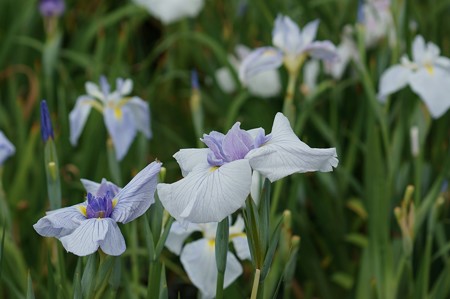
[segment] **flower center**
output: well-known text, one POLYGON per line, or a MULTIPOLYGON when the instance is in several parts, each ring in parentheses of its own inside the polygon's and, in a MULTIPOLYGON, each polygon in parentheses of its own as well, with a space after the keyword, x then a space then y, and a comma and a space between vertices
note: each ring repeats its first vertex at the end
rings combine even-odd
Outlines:
POLYGON ((113 210, 113 203, 112 196, 110 192, 106 192, 105 196, 95 196, 90 193, 87 194, 88 203, 86 207, 86 218, 109 218, 113 210))

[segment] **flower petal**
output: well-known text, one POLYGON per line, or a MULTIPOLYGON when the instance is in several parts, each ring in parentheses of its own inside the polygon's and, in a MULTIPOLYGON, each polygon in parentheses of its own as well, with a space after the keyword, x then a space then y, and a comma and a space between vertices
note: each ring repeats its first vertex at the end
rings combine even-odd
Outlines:
MULTIPOLYGON (((183 266, 192 282, 201 292, 206 298, 214 298, 216 293, 217 277, 217 269, 215 255, 215 243, 205 239, 200 239, 185 246, 181 254, 180 259, 183 266)), ((234 280, 242 274, 242 267, 237 259, 232 253, 228 252, 224 281, 224 288, 228 287, 234 280)))
POLYGON ((308 23, 304 26, 302 31, 301 33, 301 37, 303 46, 306 46, 310 44, 315 40, 318 28, 320 21, 317 19, 308 23))
POLYGON ((105 101, 104 95, 100 89, 98 85, 92 82, 87 82, 85 83, 85 87, 87 94, 91 97, 96 98, 102 101, 105 101))
POLYGON ((248 243, 247 237, 244 233, 242 236, 238 236, 231 239, 232 242, 235 249, 236 253, 241 260, 251 259, 251 255, 248 243))
POLYGON ((413 61, 417 63, 421 63, 425 57, 424 57, 426 53, 426 46, 424 38, 420 35, 417 35, 413 41, 412 50, 413 61))
POLYGON ((414 92, 415 92, 420 96, 427 106, 433 118, 440 118, 450 107, 450 74, 436 66, 431 74, 427 69, 421 69, 410 76, 410 85, 414 92))
POLYGON ((169 234, 165 243, 165 246, 172 252, 177 255, 180 255, 183 244, 187 237, 196 231, 201 231, 200 227, 194 223, 188 223, 187 227, 186 227, 176 220, 172 225, 169 234))
POLYGON ((254 170, 252 174, 251 194, 251 196, 256 205, 259 206, 261 192, 264 180, 264 177, 258 171, 254 170))
POLYGON ((134 97, 127 102, 126 106, 130 108, 132 112, 135 125, 135 127, 145 135, 148 140, 152 137, 152 133, 150 125, 150 112, 148 103, 138 97, 134 97))
POLYGON ((131 92, 133 88, 133 82, 131 79, 127 79, 117 78, 116 81, 116 89, 119 93, 121 96, 125 96, 131 93, 131 92))
POLYGON ((9 141, 3 133, 3 132, 0 131, 0 165, 2 165, 7 158, 15 153, 15 148, 13 144, 9 141))
POLYGON ((91 194, 95 195, 100 186, 100 183, 99 183, 85 179, 81 178, 80 180, 87 193, 91 193, 91 194))
POLYGON ((335 148, 329 148, 321 149, 311 148, 297 137, 290 126, 288 119, 281 113, 277 113, 274 122, 271 133, 272 137, 267 143, 259 148, 250 151, 246 157, 249 161, 252 168, 258 171, 272 182, 294 173, 314 171, 320 171, 325 172, 332 171, 332 168, 337 166, 338 162, 335 148))
POLYGON ((316 41, 311 43, 304 48, 304 51, 309 53, 313 58, 331 61, 337 58, 337 53, 336 46, 331 42, 327 40, 325 41, 316 41))
POLYGON ((158 1, 138 0, 134 0, 135 3, 141 5, 148 10, 149 13, 158 19, 164 24, 169 24, 177 21, 186 17, 194 17, 198 15, 204 5, 204 0, 192 0, 188 1, 182 0, 170 0, 158 1))
POLYGON ((42 236, 49 237, 53 237, 60 238, 72 233, 86 218, 81 212, 80 207, 85 206, 82 204, 80 204, 48 212, 46 216, 42 218, 35 224, 33 226, 37 233, 42 236))
MULTIPOLYGON (((104 244, 106 238, 111 237, 109 230, 114 228, 111 224, 115 222, 109 218, 93 218, 84 220, 71 234, 62 237, 60 240, 67 251, 79 256, 85 256, 94 253, 98 249, 101 244, 104 244)), ((117 243, 119 250, 124 250, 120 239, 114 239, 117 243)), ((105 246, 109 251, 110 243, 105 246)), ((118 237, 114 232, 112 237, 118 237)))
POLYGON ((282 52, 272 47, 262 47, 254 50, 247 56, 243 59, 241 64, 239 67, 239 78, 243 83, 247 83, 250 78, 263 71, 275 69, 282 65, 283 61, 283 56, 282 52))
MULTIPOLYGON (((284 16, 279 14, 275 21, 274 28, 272 34, 272 41, 273 45, 282 50, 285 54, 294 55, 294 56, 298 54, 304 44, 303 43, 302 37, 300 29, 296 23, 291 20, 288 16, 284 16)), ((307 34, 312 33, 311 31, 307 34)))
POLYGON ((250 192, 251 180, 251 169, 247 160, 243 159, 227 163, 220 167, 212 167, 205 163, 197 166, 184 178, 179 181, 172 184, 159 184, 157 188, 159 197, 163 205, 173 217, 179 220, 186 220, 190 222, 196 223, 219 222, 234 212, 242 206, 246 198, 250 192))
POLYGON ((113 109, 108 107, 104 109, 104 118, 106 126, 111 137, 113 142, 116 153, 116 157, 119 161, 123 159, 127 152, 135 136, 137 131, 135 126, 134 115, 131 109, 127 106, 124 106, 113 109))
POLYGON ((80 96, 77 100, 74 109, 70 112, 69 116, 70 126, 70 141, 72 145, 76 145, 79 137, 84 127, 88 117, 91 110, 91 106, 90 102, 95 101, 95 100, 88 96, 80 96))
POLYGON ((116 195, 117 203, 111 215, 111 218, 118 222, 127 223, 142 215, 150 206, 154 201, 154 195, 158 179, 158 175, 160 171, 162 163, 158 162, 153 162, 142 170, 116 195))
POLYGON ((215 77, 219 86, 221 90, 228 94, 233 93, 236 89, 236 85, 230 71, 227 67, 223 67, 215 71, 215 77))
POLYGON ((177 152, 173 156, 178 163, 181 169, 183 177, 187 175, 192 171, 194 167, 201 163, 206 163, 207 161, 208 152, 210 152, 209 148, 196 149, 195 147, 190 149, 182 149, 177 152))
POLYGON ((315 59, 312 59, 305 63, 303 70, 303 80, 308 92, 309 93, 313 92, 316 88, 317 84, 317 79, 319 75, 320 71, 320 66, 319 61, 315 59))
POLYGON ((273 97, 279 94, 281 90, 282 86, 281 85, 281 81, 279 73, 277 69, 272 69, 274 70, 269 70, 263 71, 248 79, 248 89, 251 94, 259 97, 266 98, 273 97))
POLYGON ((102 220, 107 221, 108 225, 108 230, 103 240, 98 243, 103 252, 109 255, 118 256, 122 254, 126 249, 125 241, 123 236, 117 224, 113 219, 109 218, 105 218, 102 220))
POLYGON ((382 75, 380 79, 379 86, 379 92, 377 96, 379 100, 384 101, 386 97, 390 94, 395 92, 404 87, 408 84, 408 81, 411 74, 411 70, 401 65, 394 65, 385 71, 382 75))

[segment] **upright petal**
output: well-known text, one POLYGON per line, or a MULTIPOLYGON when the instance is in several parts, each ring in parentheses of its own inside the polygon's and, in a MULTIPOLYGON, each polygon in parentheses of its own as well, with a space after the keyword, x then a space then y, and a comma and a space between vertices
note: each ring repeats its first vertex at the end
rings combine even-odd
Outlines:
POLYGON ((188 223, 187 227, 184 227, 180 222, 176 221, 172 225, 169 234, 165 243, 165 246, 172 252, 177 255, 180 255, 183 244, 187 237, 196 231, 201 231, 200 227, 194 223, 188 223))
MULTIPOLYGON (((274 28, 272 34, 272 41, 273 45, 280 49, 286 54, 295 55, 299 54, 299 52, 304 44, 303 43, 302 36, 300 32, 300 29, 296 23, 291 20, 288 16, 278 15, 275 21, 274 28)), ((312 33, 311 31, 307 34, 312 33)))
POLYGON ((98 85, 92 82, 86 82, 85 84, 85 88, 88 95, 93 98, 96 98, 104 102, 106 100, 103 93, 100 89, 98 85))
POLYGON ((88 96, 80 96, 77 100, 74 109, 70 112, 69 116, 70 126, 70 140, 71 144, 75 146, 82 131, 84 127, 88 117, 91 110, 91 106, 90 102, 95 101, 95 100, 88 96))
POLYGON ((36 232, 42 236, 49 237, 53 237, 60 238, 72 233, 80 224, 87 219, 80 208, 85 206, 82 204, 59 209, 52 211, 48 212, 46 216, 40 219, 33 227, 36 231, 36 232))
MULTIPOLYGON (((91 194, 99 196, 98 193, 99 187, 100 189, 101 184, 96 182, 81 178, 80 180, 87 193, 91 193, 91 194)), ((106 182, 106 184, 110 185, 109 189, 111 189, 113 190, 112 195, 114 195, 122 188, 120 188, 111 182, 103 178, 101 183, 106 182)))
POLYGON ((439 68, 434 68, 432 73, 425 69, 421 69, 410 76, 410 85, 414 92, 415 92, 420 96, 427 106, 433 118, 440 118, 450 107, 450 74, 447 72, 439 68))
POLYGON ((124 106, 123 107, 114 109, 109 107, 105 108, 104 113, 104 117, 105 123, 112 140, 116 153, 116 157, 119 161, 123 159, 127 152, 133 140, 136 135, 137 129, 135 125, 134 115, 130 107, 124 106))
POLYGON ((118 222, 125 223, 132 221, 143 214, 150 206, 154 201, 154 195, 158 179, 158 175, 160 171, 162 163, 158 162, 152 162, 137 174, 116 196, 117 202, 111 215, 111 218, 118 222))
POLYGON ((13 144, 9 141, 3 133, 3 132, 0 131, 0 165, 2 165, 7 158, 15 153, 15 148, 13 144))
POLYGON ((426 53, 426 46, 424 38, 420 35, 417 35, 413 41, 412 50, 413 61, 417 63, 421 63, 423 60, 426 53))
POLYGON ((239 78, 243 83, 247 83, 250 78, 263 71, 275 69, 282 65, 283 61, 283 56, 282 52, 272 47, 263 47, 256 49, 243 59, 241 64, 239 67, 239 78))
POLYGON ((402 65, 394 65, 385 71, 380 78, 379 87, 378 100, 384 101, 387 96, 405 87, 408 83, 409 78, 411 74, 411 70, 406 67, 402 65))
POLYGON ((322 149, 311 148, 300 140, 295 134, 290 126, 288 119, 281 113, 277 113, 274 122, 271 133, 272 137, 267 143, 259 148, 250 151, 246 157, 249 161, 252 168, 258 171, 272 182, 294 173, 298 173, 314 171, 320 171, 325 172, 332 171, 333 167, 337 167, 338 161, 335 147, 322 149))
POLYGON ((175 153, 173 156, 178 163, 181 169, 183 177, 189 174, 193 169, 193 168, 199 164, 207 162, 207 157, 210 150, 209 148, 195 149, 197 148, 191 148, 189 149, 182 149, 175 153))
POLYGON ((138 97, 134 97, 127 102, 126 106, 130 108, 132 112, 134 118, 135 127, 145 135, 147 139, 151 139, 152 135, 150 123, 150 112, 148 103, 138 97))
MULTIPOLYGON (((201 291, 203 296, 207 298, 214 298, 216 293, 217 277, 217 270, 215 256, 215 243, 205 239, 200 239, 185 246, 181 254, 180 259, 182 264, 193 284, 201 291)), ((228 252, 227 257, 227 261, 224 280, 224 288, 228 287, 234 280, 242 274, 242 267, 236 258, 232 253, 228 252)))
POLYGON ((133 82, 131 79, 127 79, 117 78, 116 81, 116 88, 120 95, 123 96, 130 94, 133 88, 133 82))
POLYGON ((118 229, 117 224, 110 218, 91 218, 84 221, 70 234, 67 235, 60 238, 61 243, 67 251, 79 256, 85 256, 94 253, 101 246, 106 250, 105 253, 112 255, 121 255, 125 250, 125 245, 123 237, 118 229))
POLYGON ((219 222, 234 212, 242 206, 250 192, 251 178, 251 169, 247 160, 237 160, 218 167, 212 167, 205 163, 197 166, 184 178, 179 181, 172 184, 159 184, 157 188, 159 197, 163 205, 174 218, 196 223, 219 222))
POLYGON ((315 40, 318 28, 320 21, 317 19, 308 23, 303 27, 303 31, 301 33, 301 37, 303 46, 309 45, 311 43, 315 40))
POLYGON ((304 51, 309 53, 313 58, 320 59, 328 61, 332 61, 337 58, 337 51, 335 45, 329 41, 316 41, 311 43, 304 48, 304 51))

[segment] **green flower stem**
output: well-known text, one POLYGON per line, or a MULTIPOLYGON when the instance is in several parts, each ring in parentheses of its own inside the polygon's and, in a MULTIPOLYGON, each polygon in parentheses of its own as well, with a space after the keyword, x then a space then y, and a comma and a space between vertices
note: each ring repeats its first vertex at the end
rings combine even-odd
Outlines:
POLYGON ((161 276, 162 264, 158 259, 150 261, 149 270, 147 290, 147 298, 150 299, 159 298, 161 281, 161 276))
POLYGON ((296 116, 296 108, 294 102, 296 80, 297 82, 298 71, 289 71, 289 78, 284 100, 283 109, 282 111, 284 115, 288 118, 291 124, 291 126, 295 126, 296 116))
POLYGON ((108 138, 106 146, 107 146, 107 150, 108 162, 111 175, 115 183, 120 186, 123 186, 122 181, 122 177, 121 175, 119 162, 116 158, 115 151, 111 138, 108 138))

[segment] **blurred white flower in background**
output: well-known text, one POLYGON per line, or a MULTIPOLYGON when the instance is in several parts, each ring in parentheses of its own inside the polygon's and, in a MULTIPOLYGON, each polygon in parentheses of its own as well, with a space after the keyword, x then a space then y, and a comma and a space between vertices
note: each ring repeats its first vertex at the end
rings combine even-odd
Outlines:
MULTIPOLYGON (((250 78, 246 84, 246 86, 251 94, 258 97, 267 98, 275 96, 279 94, 281 90, 281 83, 279 74, 277 69, 272 69, 263 71, 250 78)), ((222 67, 215 72, 216 79, 221 89, 226 93, 232 93, 237 89, 230 70, 226 67, 222 67)), ((243 59, 249 55, 251 51, 249 48, 243 45, 237 45, 235 49, 236 56, 232 55, 229 56, 230 62, 237 71, 243 59)))
POLYGON ((396 36, 394 22, 390 8, 391 2, 390 0, 368 0, 360 2, 358 18, 359 16, 359 21, 365 28, 365 43, 368 48, 375 46, 379 41, 387 36, 391 47, 395 45, 396 41, 396 36))
POLYGON ((150 14, 161 21, 165 25, 172 23, 187 17, 196 17, 204 6, 204 0, 133 0, 134 3, 147 9, 150 14))

